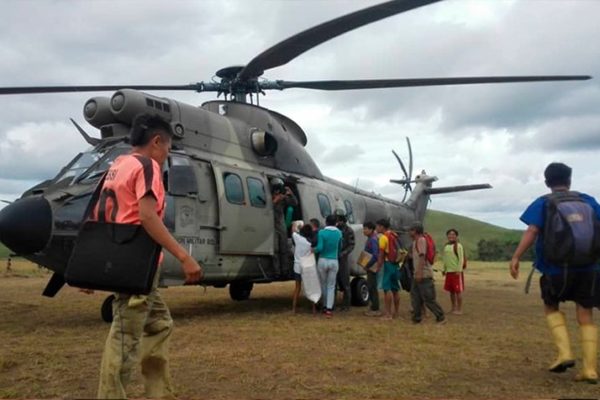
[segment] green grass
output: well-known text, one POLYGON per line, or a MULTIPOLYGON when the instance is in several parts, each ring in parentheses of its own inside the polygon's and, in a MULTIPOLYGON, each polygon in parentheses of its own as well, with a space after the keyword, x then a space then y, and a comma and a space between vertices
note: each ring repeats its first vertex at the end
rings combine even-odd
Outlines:
POLYGON ((0 259, 4 259, 7 258, 10 253, 9 249, 7 249, 1 242, 0 244, 0 259))
POLYGON ((521 230, 511 230, 473 219, 449 213, 433 210, 427 210, 426 216, 424 222, 425 230, 431 234, 435 241, 438 252, 446 241, 445 232, 451 228, 458 230, 459 234, 459 238, 466 250, 468 258, 474 259, 477 255, 477 243, 482 239, 490 240, 497 239, 502 241, 509 240, 519 240, 522 234, 521 230))
MULTIPOLYGON (((410 301, 407 291, 400 294, 400 319, 389 321, 364 316, 365 307, 354 307, 348 312, 335 312, 332 319, 312 315, 309 302, 302 297, 298 314, 290 313, 293 282, 256 285, 249 300, 240 302, 230 300, 227 289, 188 287, 173 287, 160 290, 176 321, 170 345, 171 371, 178 398, 237 399, 422 399, 445 398, 475 400, 482 399, 598 398, 598 386, 573 382, 573 376, 581 366, 581 348, 573 303, 563 304, 574 354, 578 358, 576 367, 563 374, 550 374, 546 369, 556 354, 543 314, 538 285, 533 285, 530 295, 523 295, 523 288, 530 265, 524 262, 517 282, 508 276, 508 263, 488 263, 473 261, 465 273, 464 315, 449 315, 447 325, 437 326, 431 314, 418 326, 410 323, 410 301)), ((109 326, 101 321, 99 308, 108 293, 101 291, 88 296, 68 286, 51 299, 39 296, 51 274, 32 276, 37 267, 24 261, 17 261, 14 274, 0 274, 0 398, 95 398, 101 357, 109 326)), ((131 398, 144 398, 143 384, 139 364, 133 372, 128 392, 131 398)), ((436 272, 437 299, 446 311, 450 306, 449 295, 442 289, 443 277, 436 272)))

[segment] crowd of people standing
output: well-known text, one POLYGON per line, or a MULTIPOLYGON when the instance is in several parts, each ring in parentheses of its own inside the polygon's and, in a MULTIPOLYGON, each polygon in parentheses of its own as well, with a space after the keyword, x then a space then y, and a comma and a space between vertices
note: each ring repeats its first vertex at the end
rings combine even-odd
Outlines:
MULTIPOLYGON (((434 283, 433 261, 427 257, 428 245, 422 224, 416 223, 411 226, 409 232, 411 240, 410 249, 404 249, 397 233, 391 229, 389 221, 383 218, 375 222, 368 221, 363 223, 364 247, 360 257, 365 259, 360 265, 365 269, 370 306, 365 315, 391 321, 400 316, 400 292, 402 288, 411 292, 411 314, 413 323, 421 323, 425 310, 429 309, 439 324, 446 323, 445 313, 437 301, 434 283), (383 291, 383 312, 380 308, 380 291, 383 291), (400 279, 403 273, 409 275, 407 279, 400 279)), ((313 219, 306 226, 300 221, 294 225, 292 237, 295 247, 294 275, 296 283, 293 295, 293 312, 296 312, 302 284, 302 258, 313 253, 317 259, 317 270, 321 287, 320 307, 327 318, 332 318, 334 308, 342 312, 349 310, 351 302, 350 278, 351 268, 348 258, 356 244, 356 238, 344 215, 340 214, 327 216, 325 227, 321 228, 318 220, 313 219), (342 293, 342 299, 335 308, 338 288, 342 293)), ((463 270, 466 266, 466 259, 463 246, 458 240, 458 230, 451 229, 446 232, 448 240, 441 252, 443 268, 442 272, 445 276, 444 289, 450 293, 452 308, 450 313, 458 315, 462 314, 462 293, 464 289, 464 275, 463 270)))

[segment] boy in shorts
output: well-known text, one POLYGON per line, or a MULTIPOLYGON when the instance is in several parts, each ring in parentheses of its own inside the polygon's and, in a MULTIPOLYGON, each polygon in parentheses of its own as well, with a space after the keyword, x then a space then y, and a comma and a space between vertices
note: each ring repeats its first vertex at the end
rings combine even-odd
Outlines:
MULTIPOLYGON (((558 351, 557 359, 549 366, 549 372, 562 373, 575 365, 575 358, 572 353, 564 314, 559 309, 559 302, 572 301, 576 302, 576 316, 580 328, 583 357, 583 367, 574 380, 597 384, 597 328, 593 321, 593 307, 598 305, 600 273, 597 263, 580 266, 557 266, 547 261, 544 256, 544 231, 548 200, 548 196, 541 196, 531 203, 520 218, 528 227, 513 255, 510 265, 510 274, 515 280, 519 276, 519 259, 529 247, 535 244, 536 256, 534 265, 542 274, 540 280, 541 294, 544 304, 546 319, 558 351)), ((544 173, 546 185, 552 193, 569 192, 571 183, 571 168, 562 163, 550 163, 544 173)), ((593 209, 593 218, 600 219, 600 206, 594 198, 579 192, 579 197, 593 209)))
POLYGON ((390 224, 386 219, 381 219, 376 222, 376 231, 381 234, 379 238, 379 250, 378 261, 376 270, 378 271, 383 268, 382 288, 384 292, 384 304, 385 312, 383 318, 389 320, 393 318, 397 318, 399 314, 399 304, 400 300, 399 293, 400 288, 399 281, 398 267, 396 260, 392 260, 390 256, 394 248, 397 252, 397 234, 390 229, 390 224), (392 299, 393 301, 393 311, 392 308, 392 299))

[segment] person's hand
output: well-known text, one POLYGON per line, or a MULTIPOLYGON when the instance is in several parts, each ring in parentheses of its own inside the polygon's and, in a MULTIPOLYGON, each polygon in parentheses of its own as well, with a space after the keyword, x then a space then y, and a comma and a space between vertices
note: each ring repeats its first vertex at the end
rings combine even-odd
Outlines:
POLYGON ((185 282, 189 284, 198 282, 202 279, 204 275, 202 267, 198 263, 192 256, 188 255, 182 262, 182 268, 185 275, 185 282))
POLYGON ((513 278, 514 279, 518 279, 519 273, 519 258, 512 257, 510 264, 510 274, 513 278))
POLYGON ((283 194, 278 193, 273 196, 273 200, 272 200, 274 204, 276 204, 283 200, 284 196, 283 194))

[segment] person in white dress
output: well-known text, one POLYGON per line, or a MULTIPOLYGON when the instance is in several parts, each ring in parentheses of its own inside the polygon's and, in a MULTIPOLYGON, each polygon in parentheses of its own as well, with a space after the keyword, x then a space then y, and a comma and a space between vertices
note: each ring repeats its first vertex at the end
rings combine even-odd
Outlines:
POLYGON ((296 221, 292 226, 292 237, 294 244, 294 264, 293 268, 295 284, 293 295, 292 313, 296 313, 297 304, 301 289, 302 280, 301 273, 301 258, 308 256, 312 252, 311 239, 313 234, 311 224, 304 225, 302 221, 296 221))

